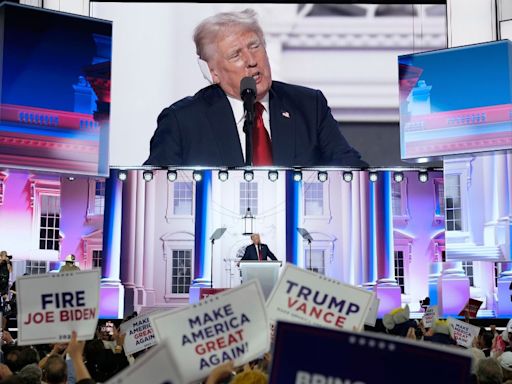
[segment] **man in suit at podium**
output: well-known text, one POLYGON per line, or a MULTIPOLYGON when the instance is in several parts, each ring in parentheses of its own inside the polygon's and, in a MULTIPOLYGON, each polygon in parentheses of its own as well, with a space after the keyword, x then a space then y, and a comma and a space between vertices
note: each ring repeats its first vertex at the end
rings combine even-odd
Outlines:
POLYGON ((245 115, 240 86, 241 78, 253 77, 256 83, 255 114, 252 132, 252 166, 342 166, 367 167, 358 152, 350 146, 342 134, 322 92, 317 90, 272 80, 270 65, 266 50, 264 35, 253 10, 247 9, 240 12, 227 12, 214 15, 202 21, 195 29, 194 38, 199 64, 204 76, 210 81, 211 85, 198 91, 194 96, 181 99, 162 111, 157 120, 157 128, 150 142, 150 155, 144 164, 155 166, 192 166, 233 167, 244 166, 246 161, 244 124, 245 115))
POLYGON ((252 244, 246 247, 244 255, 240 261, 247 261, 251 260, 256 261, 256 260, 261 261, 265 261, 272 260, 277 261, 277 259, 266 244, 262 244, 260 238, 259 234, 256 233, 251 235, 252 244))

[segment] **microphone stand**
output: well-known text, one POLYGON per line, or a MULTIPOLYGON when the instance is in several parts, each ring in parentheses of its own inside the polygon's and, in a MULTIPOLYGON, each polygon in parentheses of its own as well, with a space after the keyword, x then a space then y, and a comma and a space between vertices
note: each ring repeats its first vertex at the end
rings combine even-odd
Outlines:
POLYGON ((313 271, 312 264, 312 243, 311 239, 308 239, 309 251, 309 270, 313 271))
POLYGON ((249 98, 244 104, 244 109, 246 113, 246 118, 245 118, 243 130, 245 134, 245 166, 251 166, 253 157, 252 150, 252 135, 254 123, 254 98, 249 98))

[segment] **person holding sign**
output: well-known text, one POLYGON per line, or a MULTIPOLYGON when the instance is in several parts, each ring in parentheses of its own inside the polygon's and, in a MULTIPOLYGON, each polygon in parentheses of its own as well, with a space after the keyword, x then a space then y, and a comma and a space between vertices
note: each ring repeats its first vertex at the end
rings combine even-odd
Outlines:
POLYGON ((424 340, 440 344, 450 345, 454 345, 456 344, 455 340, 451 337, 449 325, 448 321, 444 320, 436 320, 433 325, 428 335, 424 336, 424 340))
POLYGON ((260 236, 257 232, 251 235, 252 244, 246 247, 244 255, 240 261, 256 260, 261 261, 265 261, 272 260, 277 261, 277 259, 266 244, 262 244, 260 236))

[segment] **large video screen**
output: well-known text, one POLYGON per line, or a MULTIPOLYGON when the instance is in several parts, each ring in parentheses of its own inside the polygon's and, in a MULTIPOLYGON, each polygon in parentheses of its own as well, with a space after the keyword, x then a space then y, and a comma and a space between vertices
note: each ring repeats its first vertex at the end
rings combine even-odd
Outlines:
MULTIPOLYGON (((446 6, 441 4, 335 4, 129 3, 91 2, 90 16, 112 20, 116 38, 113 44, 113 99, 110 150, 110 167, 139 167, 143 164, 158 166, 188 166, 231 167, 244 166, 247 159, 245 152, 244 111, 239 96, 240 79, 253 75, 257 84, 258 97, 265 108, 262 114, 264 129, 268 132, 267 159, 263 164, 275 166, 329 166, 380 167, 401 166, 398 117, 397 56, 417 51, 445 48, 447 40, 446 27, 446 6), (255 10, 265 38, 265 45, 256 37, 254 62, 245 67, 244 60, 237 57, 227 58, 228 49, 237 49, 237 43, 228 39, 236 34, 231 26, 222 49, 223 67, 206 53, 201 54, 207 63, 199 64, 197 50, 193 37, 195 28, 203 21, 219 13, 240 12, 247 8, 255 10), (414 26, 424 26, 422 35, 414 34, 414 26)), ((251 16, 241 14, 242 21, 247 23, 251 16)), ((227 35, 219 33, 219 42, 227 35)), ((204 33, 213 38, 217 33, 204 33)), ((262 164, 253 159, 252 165, 262 164)))
POLYGON ((0 95, 0 166, 61 172, 73 174, 108 175, 108 149, 109 129, 112 27, 112 22, 98 20, 8 3, 3 3, 0 9, 1 40, 0 95))
POLYGON ((413 159, 435 157, 446 155, 512 149, 512 58, 511 53, 512 43, 508 40, 487 43, 409 55, 399 56, 401 151, 402 159, 413 159))
POLYGON ((510 262, 512 258, 512 222, 510 218, 510 209, 512 198, 512 151, 471 155, 462 155, 450 157, 444 161, 444 180, 446 235, 446 260, 470 262, 477 261, 502 262, 510 262))
MULTIPOLYGON (((420 312, 420 301, 428 295, 429 263, 441 263, 445 244, 442 207, 443 175, 439 170, 420 174, 415 171, 394 174, 390 172, 327 172, 305 171, 299 174, 288 171, 219 171, 165 170, 152 171, 129 170, 121 181, 114 175, 116 185, 123 193, 115 193, 122 220, 120 244, 112 247, 120 251, 121 279, 127 293, 132 291, 131 281, 141 280, 144 290, 151 293, 151 302, 145 304, 149 309, 175 305, 180 300, 187 299, 192 281, 209 281, 212 272, 214 288, 231 288, 241 284, 240 263, 241 258, 255 259, 252 234, 259 234, 258 241, 265 245, 265 257, 295 264, 349 284, 365 285, 386 277, 395 279, 413 312, 420 312), (222 234, 212 243, 211 238, 216 232, 222 234), (387 249, 393 249, 393 254, 386 255, 387 249)), ((136 294, 131 305, 137 306, 136 294)))
POLYGON ((75 255, 75 264, 82 269, 101 267, 103 234, 103 220, 105 205, 105 178, 83 176, 74 178, 64 177, 53 174, 12 169, 0 171, 0 251, 4 251, 11 256, 14 263, 13 280, 17 276, 25 273, 36 274, 58 269, 67 256, 75 255))

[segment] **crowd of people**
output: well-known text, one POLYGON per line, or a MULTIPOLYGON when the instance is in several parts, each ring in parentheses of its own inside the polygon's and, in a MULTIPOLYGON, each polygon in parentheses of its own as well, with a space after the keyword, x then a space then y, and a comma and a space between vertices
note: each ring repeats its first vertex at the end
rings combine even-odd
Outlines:
MULTIPOLYGON (((18 346, 16 340, 8 330, 7 321, 9 317, 16 317, 16 281, 9 288, 9 278, 13 267, 7 252, 3 251, 0 254, 0 286, 1 302, 0 311, 3 315, 0 357, 0 384, 14 383, 31 384, 72 384, 105 383, 133 363, 147 351, 142 351, 127 356, 124 351, 125 335, 120 332, 119 328, 99 326, 94 340, 78 341, 74 331, 69 342, 50 345, 18 346)), ((484 384, 512 384, 512 319, 502 333, 498 332, 495 326, 491 325, 488 329, 483 327, 468 349, 472 358, 471 379, 473 383, 484 384)), ((368 332, 384 332, 395 337, 413 340, 426 346, 432 343, 449 348, 460 348, 452 336, 448 321, 441 319, 435 320, 430 328, 425 327, 423 320, 411 319, 409 306, 392 311, 383 317, 381 327, 365 327, 368 332)), ((270 352, 251 362, 240 367, 235 367, 232 361, 217 366, 205 380, 205 384, 249 383, 254 384, 264 384, 269 382, 269 369, 272 359, 270 352)), ((61 270, 79 270, 75 265, 74 257, 70 254, 61 270)), ((126 321, 138 314, 134 313, 123 320, 126 321)), ((465 321, 470 322, 468 311, 465 321)))
MULTIPOLYGON (((94 340, 77 341, 76 334, 72 333, 70 343, 49 345, 19 346, 7 330, 3 330, 0 371, 0 384, 20 383, 25 384, 75 384, 104 383, 136 361, 146 350, 127 356, 123 349, 125 336, 114 326, 110 333, 99 327, 94 340)), ((472 358, 471 379, 473 383, 484 384, 512 384, 512 319, 502 333, 498 332, 495 326, 480 329, 480 334, 473 341, 472 346, 469 350, 472 358)), ((426 346, 432 343, 449 348, 460 348, 452 337, 448 322, 441 319, 435 320, 431 328, 426 328, 421 320, 410 319, 409 307, 395 310, 383 317, 382 330, 370 326, 366 331, 375 332, 382 331, 395 337, 413 340, 426 346)), ((269 369, 272 358, 269 352, 260 358, 240 367, 235 367, 232 361, 217 366, 205 380, 204 384, 248 383, 253 384, 264 384, 269 382, 269 369)), ((136 316, 136 312, 125 319, 136 316)))

